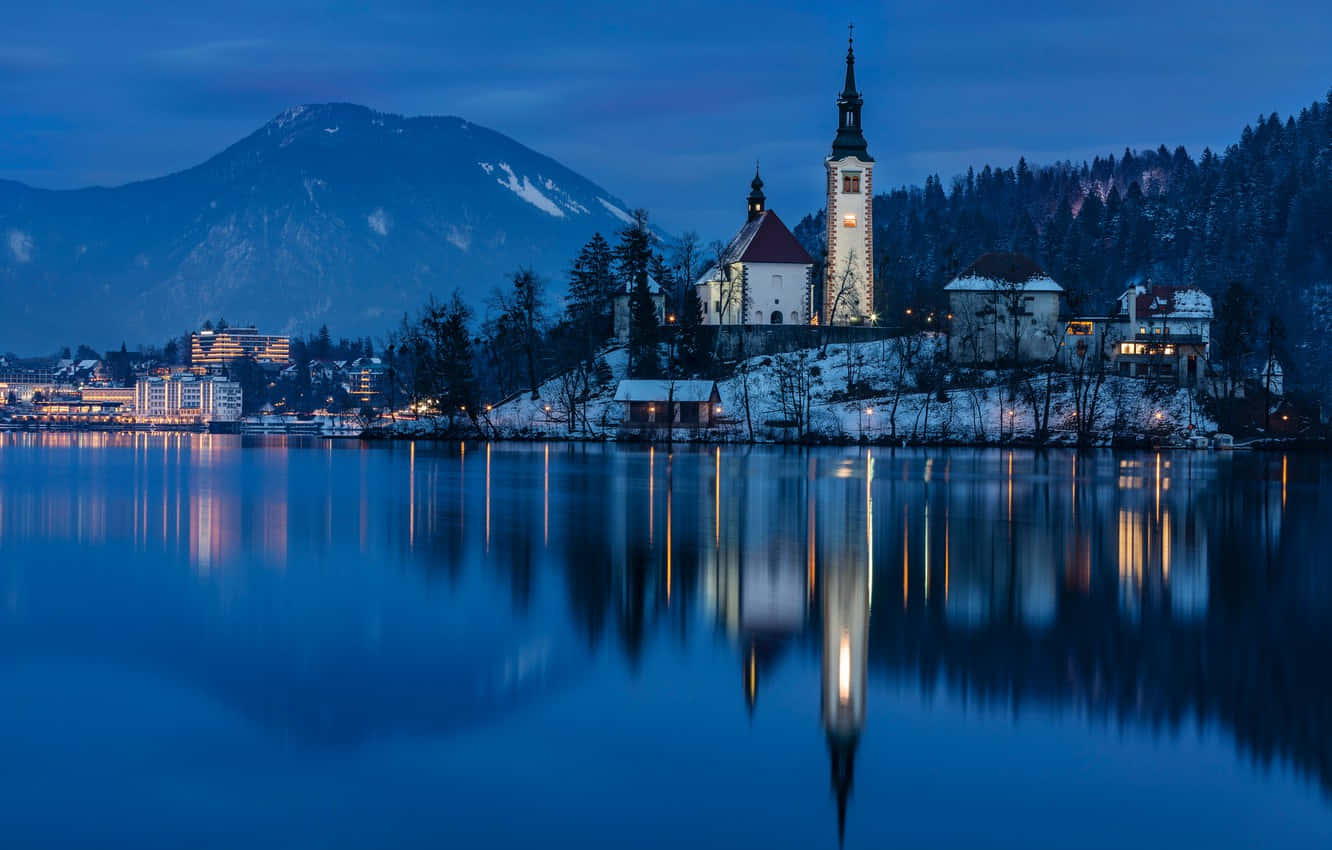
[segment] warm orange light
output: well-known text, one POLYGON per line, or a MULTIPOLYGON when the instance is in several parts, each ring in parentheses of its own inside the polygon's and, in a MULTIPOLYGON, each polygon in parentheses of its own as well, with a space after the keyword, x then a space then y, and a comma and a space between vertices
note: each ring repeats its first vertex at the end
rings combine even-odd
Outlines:
POLYGON ((850 642, 848 630, 842 629, 839 649, 838 670, 838 685, 839 701, 844 705, 850 702, 850 684, 851 680, 850 659, 850 642))

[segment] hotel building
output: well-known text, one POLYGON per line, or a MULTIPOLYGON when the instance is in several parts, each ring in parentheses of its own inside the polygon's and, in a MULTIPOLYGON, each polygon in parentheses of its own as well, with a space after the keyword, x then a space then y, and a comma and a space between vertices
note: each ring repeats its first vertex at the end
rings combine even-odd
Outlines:
POLYGON ((260 334, 255 327, 242 328, 228 328, 224 330, 203 330, 191 334, 191 367, 198 372, 207 372, 210 367, 223 366, 241 358, 250 358, 258 362, 287 363, 290 359, 290 341, 288 336, 260 334))
POLYGON ((189 375, 169 378, 151 377, 139 378, 135 388, 134 408, 137 421, 164 424, 183 424, 238 421, 242 414, 242 390, 239 383, 223 378, 200 378, 189 375))

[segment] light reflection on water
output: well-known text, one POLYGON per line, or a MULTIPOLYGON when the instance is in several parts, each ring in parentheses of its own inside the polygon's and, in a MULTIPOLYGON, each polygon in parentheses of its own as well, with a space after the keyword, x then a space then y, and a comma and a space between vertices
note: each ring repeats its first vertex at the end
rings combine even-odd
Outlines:
POLYGON ((169 844, 225 814, 237 836, 260 830, 277 846, 361 846, 392 818, 394 844, 425 844, 462 833, 520 846, 540 840, 658 847, 720 833, 767 846, 874 845, 890 840, 1067 846, 1090 800, 1116 801, 1092 842, 1156 844, 1179 828, 1179 810, 1208 809, 1187 837, 1223 846, 1298 846, 1332 828, 1332 676, 1327 671, 1332 584, 1326 557, 1332 464, 1316 456, 1051 452, 618 448, 576 444, 393 444, 186 435, 0 434, 0 698, 0 753, 11 750, 0 810, 16 835, 87 838, 44 790, 82 801, 115 840, 169 844), (272 810, 258 783, 233 782, 233 747, 252 771, 295 781, 291 810, 272 810), (124 751, 156 753, 147 765, 124 759, 125 785, 93 791, 91 776, 124 751), (333 817, 317 823, 304 811, 355 788, 333 817), (516 824, 494 818, 496 799, 529 813, 516 824), (670 794, 669 816, 643 804, 647 792, 670 794), (959 794, 986 816, 958 822, 959 794), (193 756, 155 752, 169 738, 193 756), (213 789, 181 801, 177 785, 213 789), (364 787, 381 770, 398 782, 364 787), (167 714, 166 727, 133 719, 167 714))

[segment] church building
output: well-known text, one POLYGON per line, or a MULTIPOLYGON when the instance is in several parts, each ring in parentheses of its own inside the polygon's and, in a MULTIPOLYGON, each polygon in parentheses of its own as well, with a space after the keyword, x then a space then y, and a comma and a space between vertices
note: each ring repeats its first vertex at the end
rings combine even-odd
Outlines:
POLYGON ((849 38, 844 87, 838 98, 839 124, 830 155, 825 160, 827 185, 826 218, 827 259, 823 291, 822 321, 833 324, 856 324, 876 321, 874 298, 874 258, 872 216, 872 175, 874 160, 869 154, 861 123, 863 100, 855 85, 853 45, 849 38))
POLYGON ((775 213, 767 209, 762 180, 756 168, 747 202, 747 221, 725 249, 720 262, 709 268, 696 284, 704 325, 760 324, 773 325, 790 324, 803 325, 811 322, 813 260, 775 213))

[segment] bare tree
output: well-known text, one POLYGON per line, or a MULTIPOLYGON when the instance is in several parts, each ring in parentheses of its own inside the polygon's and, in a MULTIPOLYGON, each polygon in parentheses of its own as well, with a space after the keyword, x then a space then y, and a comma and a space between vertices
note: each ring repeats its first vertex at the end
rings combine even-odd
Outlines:
POLYGON ((587 404, 591 395, 591 381, 586 361, 580 361, 577 365, 561 374, 555 382, 556 395, 555 405, 565 420, 568 432, 573 434, 581 421, 585 433, 589 430, 586 413, 587 404))
POLYGON ((910 371, 921 346, 922 338, 916 334, 903 334, 892 339, 891 347, 896 359, 896 372, 889 415, 890 433, 893 439, 897 439, 897 413, 901 397, 910 377, 910 371))
POLYGON ((821 355, 825 353, 830 339, 830 327, 841 319, 847 319, 860 313, 860 275, 855 251, 850 251, 845 266, 835 280, 831 281, 831 298, 828 302, 827 319, 824 325, 824 330, 821 355))
POLYGON ((784 420, 794 430, 797 440, 803 440, 808 432, 812 397, 812 381, 808 349, 801 349, 795 352, 777 356, 775 360, 774 373, 776 378, 775 399, 784 420))
POLYGON ((1070 359, 1071 380, 1078 442, 1081 446, 1088 443, 1095 431, 1100 399, 1107 372, 1108 354, 1108 334, 1104 329, 1094 337, 1095 343, 1089 346, 1081 336, 1070 359))

